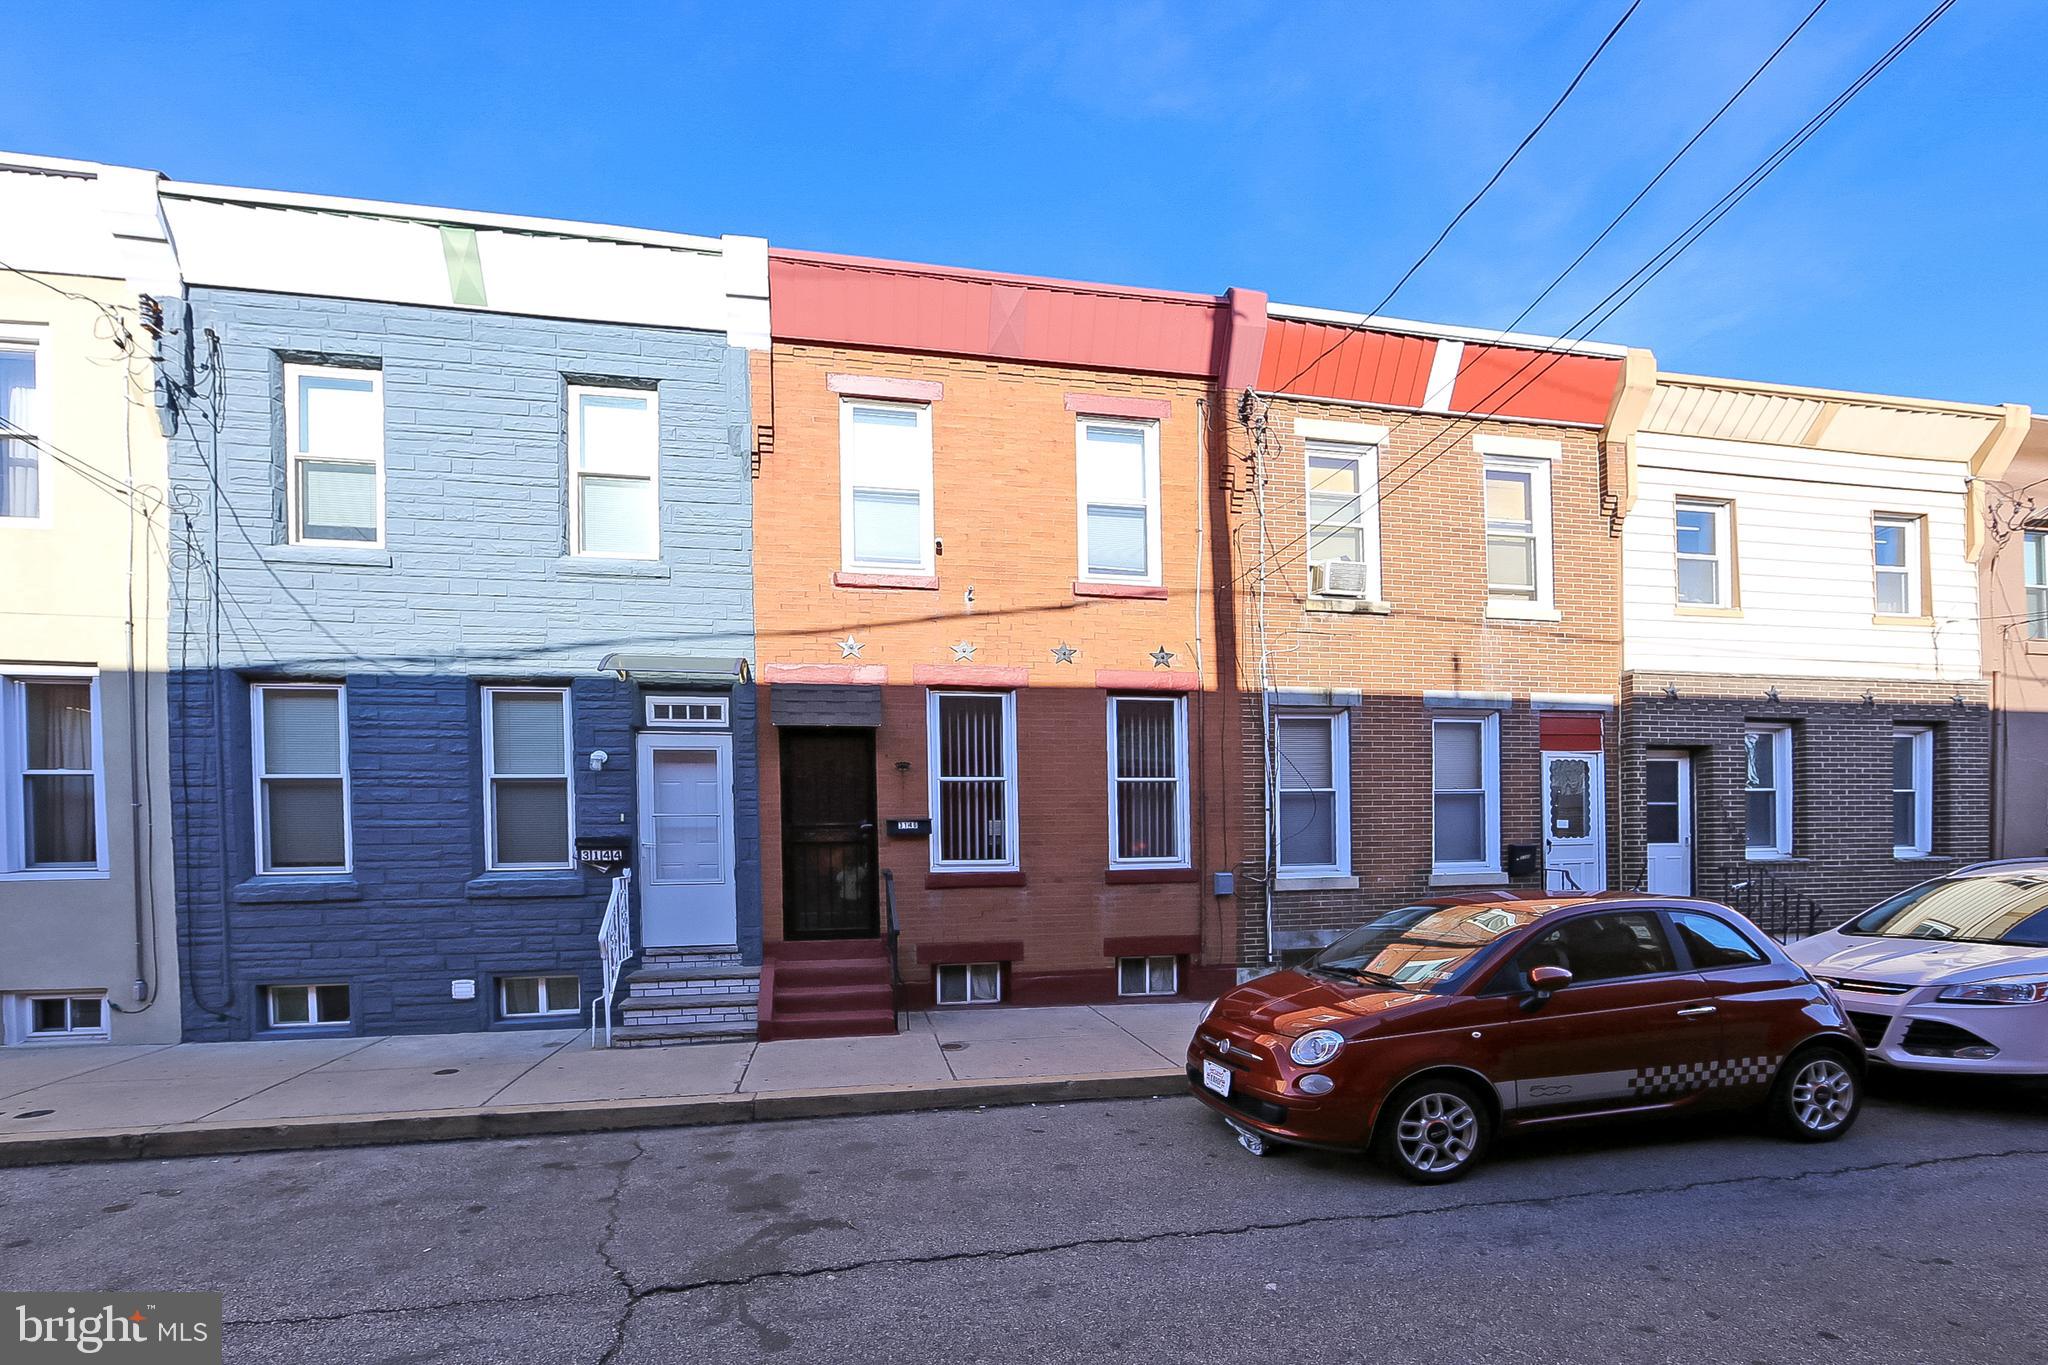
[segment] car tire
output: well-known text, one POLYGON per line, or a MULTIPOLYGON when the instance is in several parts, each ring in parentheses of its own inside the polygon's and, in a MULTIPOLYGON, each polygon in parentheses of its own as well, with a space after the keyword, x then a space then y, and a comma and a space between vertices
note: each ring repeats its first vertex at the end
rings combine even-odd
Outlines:
POLYGON ((1477 1089, 1464 1081, 1446 1077, 1424 1077, 1400 1087, 1384 1104, 1372 1138, 1371 1153, 1377 1161, 1405 1179, 1418 1184, 1444 1184, 1461 1178, 1483 1159, 1490 1145, 1493 1123, 1489 1109, 1477 1089))
POLYGON ((1766 1105, 1768 1120, 1777 1134, 1798 1142, 1824 1142, 1839 1139, 1853 1126, 1862 1106, 1864 1079, 1860 1069, 1844 1050, 1823 1045, 1799 1051, 1781 1067, 1766 1105))

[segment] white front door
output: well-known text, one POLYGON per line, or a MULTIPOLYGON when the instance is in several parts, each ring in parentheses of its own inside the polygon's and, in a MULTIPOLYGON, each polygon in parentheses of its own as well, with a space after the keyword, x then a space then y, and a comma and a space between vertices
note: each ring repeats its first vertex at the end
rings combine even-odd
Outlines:
POLYGON ((737 942, 730 736, 720 735, 682 736, 650 733, 639 736, 637 770, 640 856, 634 878, 641 900, 642 942, 649 947, 730 946, 737 942))
POLYGON ((1645 891, 1653 894, 1688 896, 1693 895, 1692 843, 1693 839, 1691 756, 1682 752, 1652 752, 1646 756, 1644 808, 1646 833, 1645 891))
POLYGON ((1546 891, 1556 894, 1591 894, 1606 890, 1606 854, 1604 820, 1604 762, 1600 751, 1561 751, 1542 754, 1546 891))

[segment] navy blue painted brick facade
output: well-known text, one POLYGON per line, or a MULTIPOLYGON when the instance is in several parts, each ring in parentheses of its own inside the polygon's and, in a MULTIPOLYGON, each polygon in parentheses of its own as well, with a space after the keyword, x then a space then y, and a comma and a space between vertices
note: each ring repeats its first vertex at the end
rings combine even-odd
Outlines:
MULTIPOLYGON (((492 1027, 496 975, 577 973, 586 1003, 599 988, 595 936, 609 882, 584 872, 485 874, 481 741, 482 687, 520 682, 571 688, 577 835, 635 833, 634 736, 645 714, 641 689, 595 667, 607 652, 752 657, 751 486, 741 431, 748 417, 744 356, 715 334, 195 288, 192 328, 218 334, 221 419, 216 440, 209 373, 171 444, 186 546, 173 585, 173 784, 188 1038, 260 1036, 262 985, 340 982, 351 986, 353 1033, 427 1032, 492 1027), (347 692, 353 871, 348 877, 256 877, 249 684, 284 678, 343 682, 347 692), (283 364, 288 360, 376 363, 384 375, 385 549, 319 550, 283 546, 283 364), (661 561, 599 565, 567 558, 564 390, 570 381, 656 383, 660 400, 661 561), (475 980, 476 1000, 453 1000, 451 981, 475 980), (586 763, 594 748, 610 755, 601 772, 586 763)), ((751 961, 760 955, 757 765, 752 687, 732 692, 739 943, 751 961)))

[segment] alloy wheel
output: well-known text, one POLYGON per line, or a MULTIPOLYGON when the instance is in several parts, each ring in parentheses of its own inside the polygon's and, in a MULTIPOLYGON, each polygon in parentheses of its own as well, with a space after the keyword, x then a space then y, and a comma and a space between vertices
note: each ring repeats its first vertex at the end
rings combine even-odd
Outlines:
POLYGON ((1403 1160, 1419 1171, 1436 1174, 1453 1170, 1471 1159, 1476 1150, 1480 1130, 1478 1116, 1460 1094, 1432 1090, 1416 1097, 1400 1115, 1396 1132, 1397 1145, 1403 1160))
POLYGON ((1816 1134, 1831 1131, 1847 1121, 1853 1109, 1856 1082, 1845 1066, 1833 1058, 1822 1057, 1806 1063, 1795 1075, 1790 1091, 1791 1117, 1803 1128, 1816 1134))

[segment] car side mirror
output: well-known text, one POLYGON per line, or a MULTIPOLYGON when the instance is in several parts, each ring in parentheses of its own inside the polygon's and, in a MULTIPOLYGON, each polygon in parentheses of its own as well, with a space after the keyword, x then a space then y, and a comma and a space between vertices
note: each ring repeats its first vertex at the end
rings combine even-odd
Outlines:
POLYGON ((1553 965, 1539 965, 1529 970, 1528 979, 1533 1004, 1539 1004, 1548 999, 1552 993, 1572 985, 1573 975, 1568 969, 1553 965))

